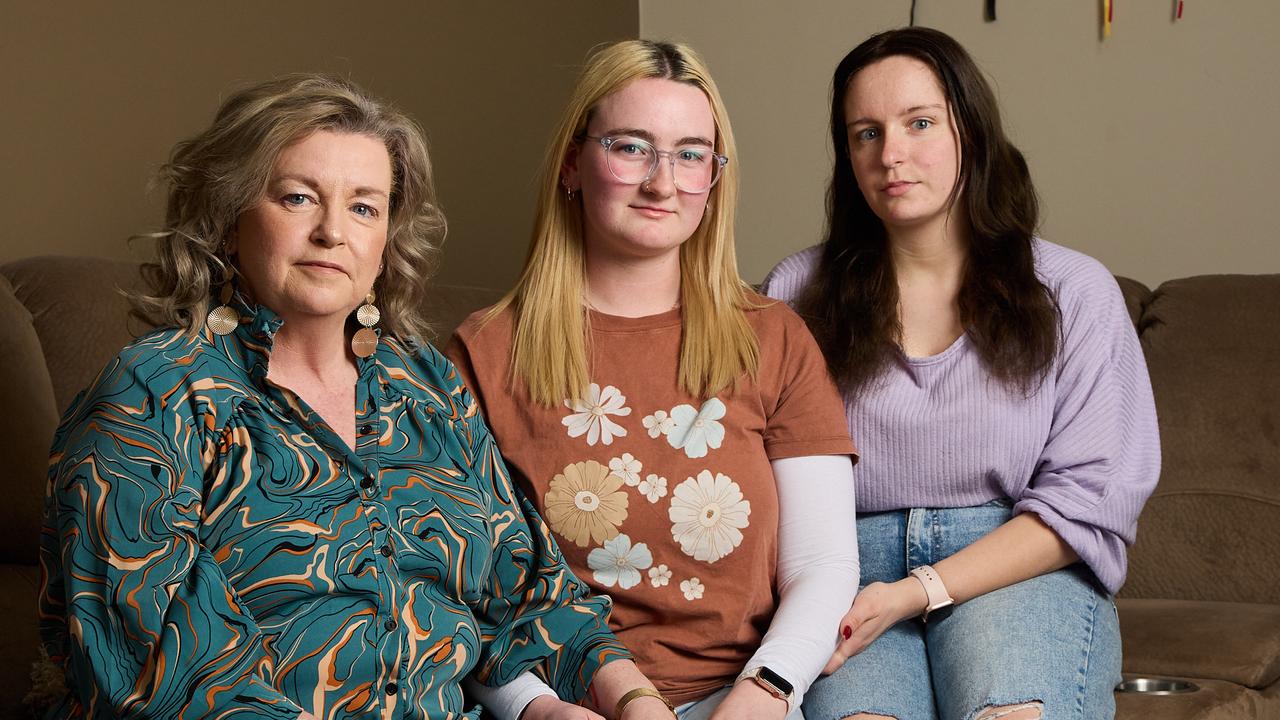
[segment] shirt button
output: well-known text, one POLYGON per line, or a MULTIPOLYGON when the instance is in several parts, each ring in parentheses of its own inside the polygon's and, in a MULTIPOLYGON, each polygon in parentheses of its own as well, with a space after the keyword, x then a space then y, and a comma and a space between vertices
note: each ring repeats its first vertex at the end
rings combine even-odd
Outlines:
POLYGON ((367 491, 373 489, 375 483, 372 475, 367 475, 360 481, 360 487, 367 491))
POLYGON ((393 619, 388 619, 384 624, 387 631, 394 631, 397 627, 397 621, 393 619))
POLYGON ((386 684, 384 689, 387 695, 396 695, 398 691, 398 687, 396 683, 390 682, 386 684))
POLYGON ((378 551, 385 557, 390 557, 392 554, 392 548, 388 545, 383 545, 378 551))
POLYGON ((373 433, 374 427, 372 424, 365 424, 360 427, 360 433, 365 435, 373 433))

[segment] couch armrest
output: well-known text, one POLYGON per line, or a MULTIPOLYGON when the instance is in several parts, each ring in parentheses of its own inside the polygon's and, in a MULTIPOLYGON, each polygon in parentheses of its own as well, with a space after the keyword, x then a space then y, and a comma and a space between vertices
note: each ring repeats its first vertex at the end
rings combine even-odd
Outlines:
POLYGON ((1123 645, 1123 671, 1129 674, 1173 676, 1225 680, 1256 689, 1266 688, 1280 679, 1280 605, 1219 602, 1121 598, 1117 600, 1123 645))

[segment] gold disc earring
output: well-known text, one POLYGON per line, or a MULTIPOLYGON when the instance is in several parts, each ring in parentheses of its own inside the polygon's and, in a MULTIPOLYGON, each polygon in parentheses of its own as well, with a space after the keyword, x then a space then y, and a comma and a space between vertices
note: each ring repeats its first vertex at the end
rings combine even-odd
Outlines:
POLYGON ((351 341, 351 347, 355 355, 362 358, 367 358, 374 354, 379 339, 377 333, 372 329, 380 320, 380 311, 373 305, 375 298, 374 291, 370 290, 363 305, 356 310, 356 319, 363 327, 354 334, 351 341))
POLYGON ((239 324, 240 316, 236 309, 229 305, 234 291, 233 284, 228 280, 222 285, 219 296, 220 304, 209 312, 206 319, 206 325, 210 331, 219 336, 225 336, 233 332, 239 324))

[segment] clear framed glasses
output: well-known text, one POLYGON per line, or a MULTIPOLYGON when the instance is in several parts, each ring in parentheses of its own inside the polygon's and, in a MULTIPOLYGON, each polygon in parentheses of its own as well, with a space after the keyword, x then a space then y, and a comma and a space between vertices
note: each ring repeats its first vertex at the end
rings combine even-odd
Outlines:
POLYGON ((657 149, 653 144, 643 139, 632 136, 605 136, 601 137, 585 135, 584 138, 596 141, 604 148, 607 166, 616 179, 624 183, 633 185, 646 183, 657 172, 660 160, 664 157, 670 162, 674 185, 683 192, 696 194, 709 191, 718 181, 729 159, 704 145, 686 145, 667 151, 657 149))

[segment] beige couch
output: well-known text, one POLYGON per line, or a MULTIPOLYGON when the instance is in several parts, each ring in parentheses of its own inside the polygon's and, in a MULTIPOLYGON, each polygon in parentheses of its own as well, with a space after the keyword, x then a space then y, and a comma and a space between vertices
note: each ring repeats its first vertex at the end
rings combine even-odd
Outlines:
MULTIPOLYGON (((1199 691, 1169 696, 1118 694, 1119 717, 1126 719, 1280 718, 1280 413, 1280 275, 1195 277, 1167 282, 1152 292, 1134 281, 1120 280, 1143 342, 1154 385, 1164 449, 1164 469, 1160 484, 1143 514, 1129 579, 1120 602, 1126 674, 1171 676, 1193 680, 1199 691)), ((137 282, 133 263, 97 259, 41 257, 0 265, 0 353, 6 372, 0 391, 0 430, 6 502, 0 504, 0 720, 30 716, 21 701, 31 685, 28 674, 38 648, 35 597, 40 577, 36 559, 48 446, 61 411, 140 325, 127 321, 126 304, 117 289, 137 282)), ((495 301, 496 292, 471 288, 436 287, 432 305, 443 338, 469 311, 495 301)))

